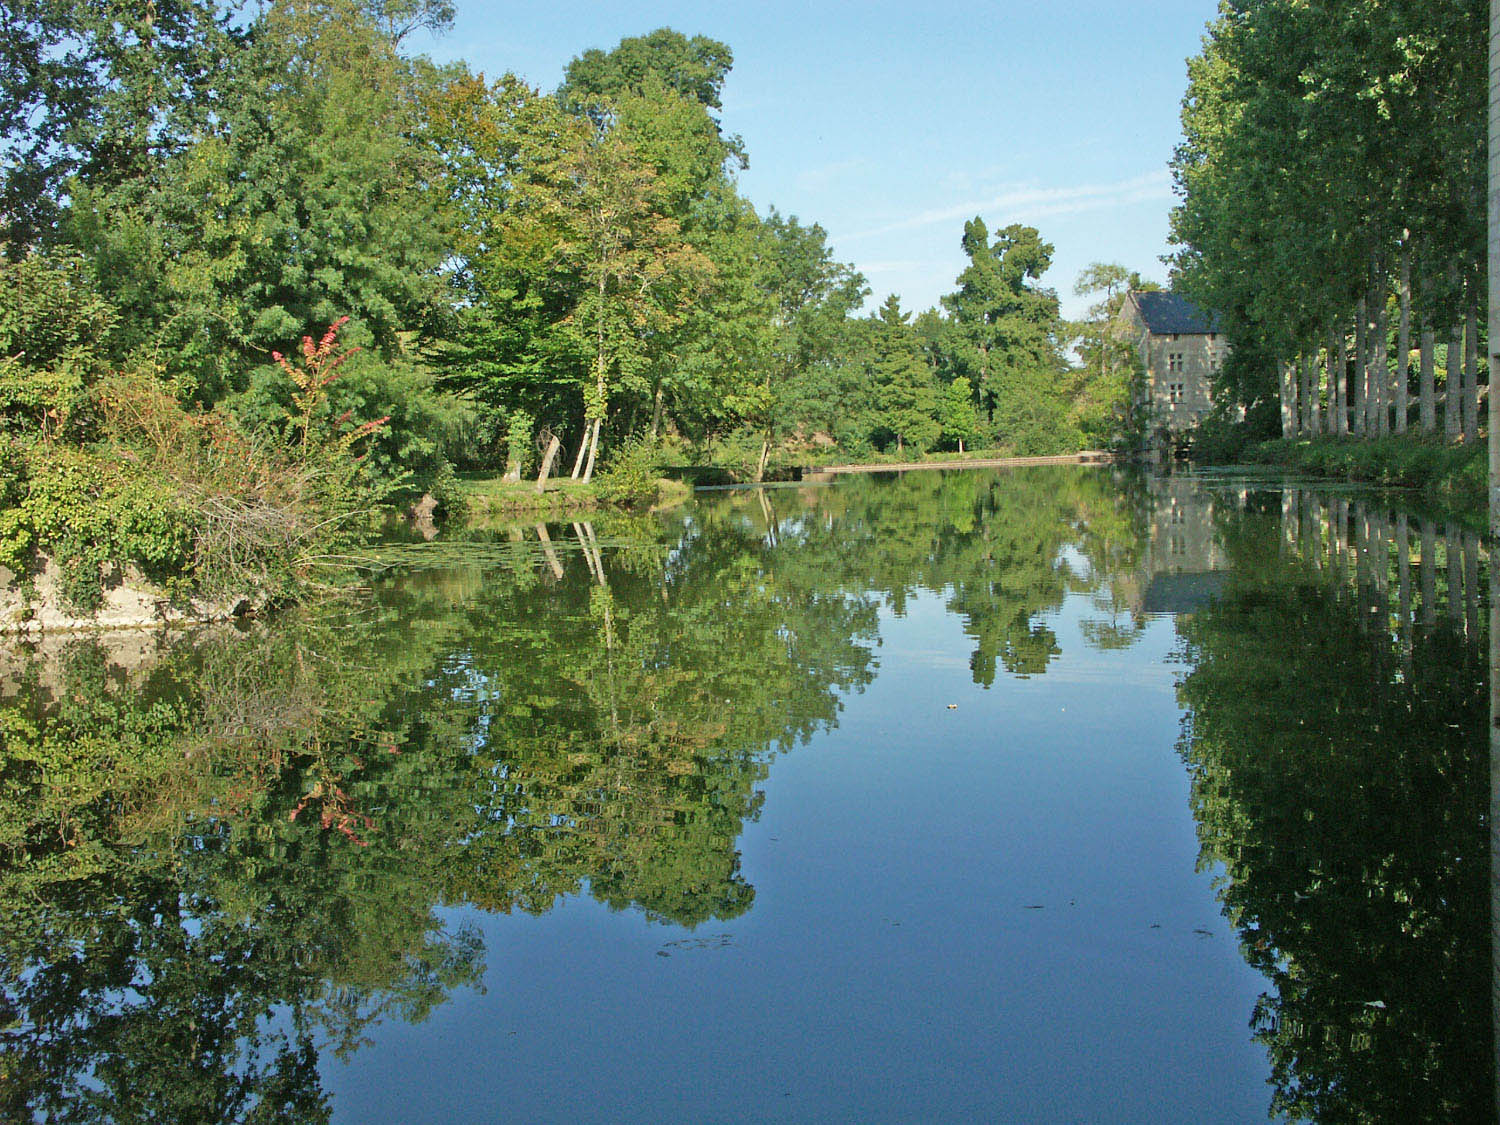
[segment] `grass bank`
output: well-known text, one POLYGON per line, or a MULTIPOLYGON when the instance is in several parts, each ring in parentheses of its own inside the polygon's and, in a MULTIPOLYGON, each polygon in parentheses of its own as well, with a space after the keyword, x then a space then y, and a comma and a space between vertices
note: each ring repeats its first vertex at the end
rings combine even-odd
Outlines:
POLYGON ((1413 433, 1372 439, 1328 436, 1274 440, 1247 447, 1243 459, 1250 463, 1288 468, 1300 473, 1355 482, 1363 482, 1409 488, 1419 491, 1429 500, 1460 511, 1484 511, 1487 491, 1487 451, 1483 441, 1472 445, 1454 444, 1413 433))

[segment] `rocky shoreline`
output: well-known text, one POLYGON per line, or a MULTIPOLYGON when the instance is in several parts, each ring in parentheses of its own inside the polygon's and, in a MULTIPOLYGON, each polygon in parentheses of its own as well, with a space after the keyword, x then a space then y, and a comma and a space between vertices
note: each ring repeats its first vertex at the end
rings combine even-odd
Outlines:
POLYGON ((0 565, 0 635, 27 636, 47 633, 142 629, 203 624, 239 618, 254 610, 254 602, 248 596, 215 601, 174 599, 132 566, 116 567, 105 577, 102 603, 96 612, 84 616, 67 607, 61 593, 61 576, 55 561, 46 558, 38 574, 28 583, 21 583, 13 572, 0 565))

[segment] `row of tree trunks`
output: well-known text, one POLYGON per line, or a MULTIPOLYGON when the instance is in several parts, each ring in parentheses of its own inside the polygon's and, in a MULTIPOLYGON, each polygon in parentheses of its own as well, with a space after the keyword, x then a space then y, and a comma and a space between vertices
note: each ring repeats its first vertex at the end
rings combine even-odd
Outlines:
MULTIPOLYGON (((1372 314, 1369 303, 1361 299, 1353 331, 1347 335, 1332 329, 1323 349, 1303 353, 1280 367, 1280 400, 1283 437, 1354 434, 1374 437, 1406 433, 1411 427, 1411 325, 1405 308, 1397 331, 1395 363, 1389 355, 1389 327, 1383 304, 1372 314), (1353 364, 1348 360, 1352 336, 1353 364)), ((1440 411, 1442 432, 1447 441, 1477 442, 1480 438, 1478 311, 1473 306, 1452 330, 1442 368, 1445 383, 1440 395, 1437 388, 1437 331, 1430 325, 1421 325, 1418 344, 1415 429, 1424 434, 1437 433, 1440 411)))

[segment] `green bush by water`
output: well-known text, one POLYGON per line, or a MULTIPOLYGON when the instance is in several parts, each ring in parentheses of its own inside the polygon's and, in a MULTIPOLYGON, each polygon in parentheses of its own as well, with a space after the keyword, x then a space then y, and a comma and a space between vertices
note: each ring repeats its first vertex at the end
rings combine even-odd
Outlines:
POLYGON ((1484 445, 1449 444, 1443 440, 1412 434, 1375 438, 1321 436, 1313 438, 1278 439, 1248 446, 1244 459, 1252 463, 1282 466, 1302 472, 1345 480, 1415 488, 1463 507, 1484 505, 1487 480, 1487 453, 1484 445))

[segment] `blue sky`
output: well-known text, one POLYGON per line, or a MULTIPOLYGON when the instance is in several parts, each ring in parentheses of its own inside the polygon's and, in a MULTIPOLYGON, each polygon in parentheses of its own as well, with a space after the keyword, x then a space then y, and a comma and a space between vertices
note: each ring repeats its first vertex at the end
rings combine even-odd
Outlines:
POLYGON ((915 4, 772 0, 724 7, 699 3, 618 3, 583 0, 520 3, 458 0, 455 30, 440 40, 416 45, 439 59, 461 58, 492 77, 509 70, 545 89, 555 89, 570 58, 591 47, 611 48, 623 37, 666 26, 723 40, 736 59, 723 95, 724 128, 743 137, 752 163, 740 177, 741 190, 763 213, 769 205, 824 227, 838 256, 865 272, 876 303, 894 291, 912 311, 932 306, 951 286, 964 261, 959 242, 964 220, 980 214, 992 229, 1017 221, 1038 227, 1057 250, 1046 280, 1063 298, 1065 312, 1076 315, 1085 303, 1070 294, 1078 272, 1091 261, 1117 261, 1164 282, 1167 224, 1172 197, 1167 164, 1180 133, 1178 114, 1187 57, 1196 53, 1215 0, 1074 0, 915 4))

